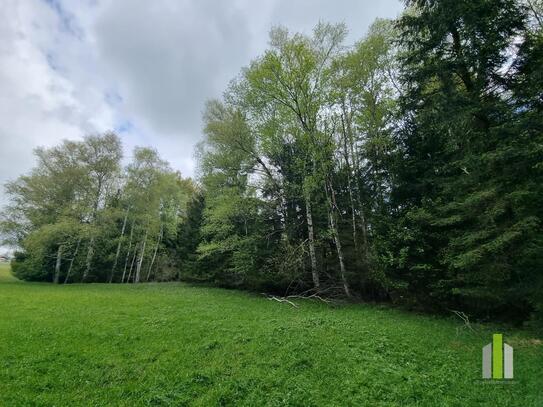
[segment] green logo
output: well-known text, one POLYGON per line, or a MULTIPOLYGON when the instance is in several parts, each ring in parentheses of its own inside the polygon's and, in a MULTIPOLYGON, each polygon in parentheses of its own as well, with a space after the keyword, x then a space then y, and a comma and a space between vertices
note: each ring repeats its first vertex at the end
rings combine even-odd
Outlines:
POLYGON ((503 334, 493 334, 493 341, 482 348, 482 375, 483 379, 513 379, 513 348, 507 344, 503 342, 503 334))

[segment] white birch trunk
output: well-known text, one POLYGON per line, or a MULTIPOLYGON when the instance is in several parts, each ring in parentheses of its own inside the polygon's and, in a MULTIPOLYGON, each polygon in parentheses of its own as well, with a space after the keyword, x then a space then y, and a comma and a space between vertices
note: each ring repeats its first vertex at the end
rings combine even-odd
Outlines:
POLYGON ((130 268, 128 277, 127 278, 127 283, 129 282, 132 276, 133 269, 134 265, 137 255, 138 252, 137 247, 138 249, 137 244, 132 258, 132 259, 130 268))
POLYGON ((146 279, 146 281, 150 281, 149 280, 151 273, 152 268, 155 261, 158 250, 161 240, 163 236, 163 227, 162 223, 161 223, 159 235, 157 241, 154 252, 152 258, 151 263, 150 263, 146 279))
POLYGON ((140 283, 141 269, 145 253, 147 234, 147 228, 143 239, 142 248, 140 254, 140 256, 138 261, 134 282, 136 283, 140 283))
POLYGON ((115 271, 115 269, 117 265, 121 247, 122 241, 125 231, 128 215, 129 210, 127 208, 124 218, 121 232, 119 241, 117 247, 115 259, 112 268, 109 280, 109 283, 111 283, 113 279, 115 271))
POLYGON ((53 281, 54 284, 58 284, 59 282, 62 259, 63 245, 64 244, 59 244, 57 251, 56 259, 55 270, 53 281))
MULTIPOLYGON (((356 216, 355 202, 354 202, 352 178, 352 169, 349 157, 349 150, 347 146, 347 138, 348 136, 347 131, 343 117, 342 116, 343 137, 343 141, 344 155, 347 168, 347 177, 349 194, 351 210, 351 219, 353 240, 356 256, 360 259, 360 254, 358 244, 358 242, 356 216)), ((346 116, 346 112, 344 109, 344 115, 346 116)), ((345 106, 342 107, 345 109, 345 106)))
MULTIPOLYGON (((86 281, 90 273, 94 254, 94 246, 95 242, 94 231, 92 231, 93 235, 90 240, 87 252, 86 260, 85 265, 85 270, 82 278, 82 282, 86 281)), ((90 225, 91 225, 91 229, 96 224, 96 220, 102 191, 102 181, 101 177, 98 181, 98 187, 95 200, 93 207, 90 225)))
POLYGON ((65 285, 68 281, 72 270, 73 264, 77 255, 81 240, 81 238, 79 238, 77 242, 76 248, 72 257, 68 271, 64 281, 64 283, 65 285))
MULTIPOLYGON (((363 252, 364 256, 363 261, 366 268, 369 266, 369 248, 367 236, 367 225, 364 213, 364 209, 361 202, 360 193, 361 189, 359 179, 355 176, 355 181, 357 188, 357 193, 355 199, 359 210, 360 224, 362 235, 363 252)), ((352 121, 349 114, 346 110, 345 112, 347 124, 346 128, 349 141, 349 148, 351 153, 353 169, 356 175, 359 173, 360 165, 355 149, 355 143, 352 131, 352 121)), ((352 105, 351 110, 352 112, 352 105)))
POLYGON ((349 286, 346 276, 346 271, 342 249, 341 241, 339 237, 335 215, 335 210, 334 208, 336 204, 335 195, 335 191, 333 190, 333 186, 329 182, 329 186, 331 198, 327 195, 329 206, 329 218, 330 226, 334 240, 338 257, 340 268, 340 276, 342 283, 344 291, 347 297, 351 297, 349 286))
POLYGON ((87 279, 91 269, 93 257, 94 255, 94 246, 95 240, 94 236, 92 236, 89 242, 85 264, 85 270, 82 278, 82 282, 85 282, 87 279))
POLYGON ((305 198, 306 208, 306 216, 308 232, 309 244, 310 257, 312 274, 313 283, 316 290, 320 289, 320 281, 317 266, 316 256, 315 249, 314 230, 312 216, 312 212, 310 198, 309 194, 306 194, 306 200, 305 198))
POLYGON ((121 283, 124 283, 126 274, 127 266, 129 261, 129 257, 131 252, 132 244, 133 232, 134 226, 134 222, 132 222, 130 233, 129 244, 125 260, 122 277, 121 279, 121 283))

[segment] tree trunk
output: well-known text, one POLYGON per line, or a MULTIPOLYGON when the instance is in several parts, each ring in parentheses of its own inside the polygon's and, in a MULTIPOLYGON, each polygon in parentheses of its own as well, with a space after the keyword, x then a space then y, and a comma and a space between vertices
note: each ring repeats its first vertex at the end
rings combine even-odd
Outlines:
POLYGON ((58 284, 59 282, 61 267, 62 260, 63 244, 59 244, 57 251, 55 270, 53 281, 54 284, 58 284))
POLYGON ((129 282, 132 276, 132 273, 136 257, 137 257, 138 249, 137 244, 132 258, 131 265, 129 271, 129 273, 126 281, 129 282))
POLYGON ((362 232, 362 237, 364 249, 364 258, 366 265, 369 265, 369 247, 367 235, 367 225, 363 209, 361 203, 359 203, 360 207, 361 228, 362 232))
POLYGON ((94 246, 95 240, 94 236, 92 236, 89 242, 85 265, 85 270, 82 278, 82 282, 86 281, 90 273, 93 258, 94 254, 94 246))
POLYGON ((369 269, 369 263, 370 265, 369 256, 369 246, 367 234, 367 224, 364 212, 364 209, 362 205, 362 201, 360 197, 360 188, 358 184, 358 193, 356 197, 357 204, 359 208, 360 228, 362 233, 362 237, 363 251, 364 257, 363 259, 366 269, 369 269))
POLYGON ((147 228, 143 239, 141 253, 140 251, 140 256, 138 261, 134 282, 136 283, 140 283, 141 269, 145 253, 146 244, 147 232, 147 228))
POLYGON ((77 242, 76 248, 73 255, 71 260, 70 261, 70 265, 67 274, 65 278, 64 283, 65 284, 67 283, 72 271, 73 264, 77 255, 81 240, 81 238, 79 238, 77 242))
POLYGON ((150 281, 149 280, 151 273, 152 268, 155 260, 161 240, 163 236, 163 227, 162 222, 160 226, 160 231, 152 258, 151 263, 150 263, 146 279, 146 281, 150 281))
MULTIPOLYGON (((360 170, 360 164, 355 149, 355 142, 352 130, 352 120, 347 111, 346 116, 346 128, 348 137, 350 153, 351 153, 353 170, 355 174, 355 184, 357 188, 357 193, 353 194, 355 197, 355 201, 358 207, 360 220, 360 226, 362 233, 363 255, 364 253, 363 262, 366 269, 369 267, 369 246, 367 236, 367 224, 360 194, 361 192, 360 179, 357 175, 360 170)), ((352 105, 351 110, 352 112, 352 105)))
MULTIPOLYGON (((358 244, 355 202, 354 203, 352 176, 352 169, 349 158, 349 150, 347 146, 347 136, 348 138, 345 122, 342 115, 343 139, 344 155, 347 168, 347 178, 349 194, 351 210, 351 217, 352 229, 353 241, 355 249, 356 257, 360 260, 360 254, 358 244)), ((343 104, 344 114, 346 116, 345 107, 343 104)))
MULTIPOLYGON (((95 237, 92 235, 90 240, 88 248, 84 273, 82 278, 82 282, 86 281, 90 273, 94 252, 95 237)), ((102 178, 98 178, 98 186, 95 200, 93 206, 90 224, 92 228, 96 224, 97 220, 97 216, 100 199, 102 188, 102 178)))
POLYGON ((309 243, 309 247, 311 264, 312 276, 315 290, 320 290, 320 281, 317 266, 316 256, 315 251, 314 230, 312 216, 312 212, 310 198, 309 194, 306 194, 306 200, 305 198, 306 208, 306 214, 307 224, 309 243))
POLYGON ((122 276, 121 283, 124 283, 126 272, 130 254, 131 252, 132 242, 134 225, 134 221, 133 220, 131 227, 130 233, 129 244, 125 260, 125 262, 122 276))
POLYGON ((346 271, 342 249, 341 243, 337 229, 334 213, 330 213, 330 222, 335 243, 338 257, 340 266, 340 275, 344 291, 347 297, 351 297, 351 294, 346 276, 346 271))
POLYGON ((116 266, 117 266, 119 256, 122 242, 122 239, 124 235, 127 221, 128 215, 129 210, 127 208, 123 222, 122 228, 119 240, 117 247, 115 259, 112 268, 109 280, 109 283, 111 283, 113 279, 116 266))
POLYGON ((331 196, 330 198, 326 192, 329 208, 329 220, 330 226, 334 240, 338 257, 340 268, 340 275, 344 291, 347 297, 351 297, 349 286, 346 276, 346 271, 344 259, 341 242, 338 231, 335 216, 335 211, 334 207, 336 206, 335 192, 331 183, 329 183, 330 194, 331 196))

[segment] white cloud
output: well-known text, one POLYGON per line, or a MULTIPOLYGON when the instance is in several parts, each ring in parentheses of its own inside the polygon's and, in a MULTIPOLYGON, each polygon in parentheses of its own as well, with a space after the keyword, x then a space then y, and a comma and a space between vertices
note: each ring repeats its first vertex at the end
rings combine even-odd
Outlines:
MULTIPOLYGON (((0 183, 2 184, 29 170, 33 164, 32 149, 40 145, 53 145, 65 138, 73 139, 81 136, 84 125, 78 122, 77 116, 84 108, 74 97, 74 84, 59 74, 51 67, 53 56, 45 51, 45 44, 54 43, 56 16, 46 4, 9 1, 0 8, 0 39, 0 115, 0 183)), ((0 206, 7 201, 2 189, 0 196, 0 206)), ((10 252, 9 248, 0 246, 0 253, 10 252)))
POLYGON ((74 1, 50 0, 5 0, 0 12, 0 90, 0 183, 29 170, 33 162, 32 149, 40 145, 54 145, 64 138, 78 138, 87 133, 116 129, 121 136, 128 152, 136 145, 152 145, 183 174, 192 175, 194 164, 192 159, 193 149, 201 134, 201 113, 206 99, 220 96, 231 78, 266 48, 271 25, 284 24, 292 31, 308 31, 319 21, 346 22, 350 30, 349 43, 362 36, 375 17, 395 17, 401 8, 400 1, 340 0, 333 2, 322 0, 235 0, 227 2, 220 0, 161 0, 138 2, 127 0, 84 0, 74 1))
POLYGON ((32 150, 39 145, 51 146, 66 138, 79 138, 85 133, 98 131, 112 126, 114 114, 103 101, 102 95, 93 85, 81 86, 85 70, 78 57, 80 42, 63 32, 57 13, 45 3, 9 1, 7 6, 0 9, 0 18, 3 22, 0 33, 2 40, 0 51, 0 136, 2 143, 0 153, 0 181, 4 183, 29 170, 33 163, 32 150))

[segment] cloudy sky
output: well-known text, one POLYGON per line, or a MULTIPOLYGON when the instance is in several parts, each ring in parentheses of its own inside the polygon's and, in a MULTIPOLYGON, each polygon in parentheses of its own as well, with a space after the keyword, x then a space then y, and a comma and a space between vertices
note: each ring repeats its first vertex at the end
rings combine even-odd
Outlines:
POLYGON ((173 166, 187 176, 194 174, 193 147, 201 136, 201 113, 206 99, 220 96, 230 79, 266 48, 269 29, 274 25, 283 24, 293 31, 309 32, 318 21, 345 22, 349 29, 348 45, 362 37, 373 20, 378 17, 396 17, 402 6, 398 0, 158 0, 149 1, 116 0, 0 0, 0 162, 0 184, 29 170, 33 163, 32 149, 39 145, 51 146, 63 139, 79 139, 85 134, 114 130, 123 139, 127 159, 135 145, 154 146, 173 166))

